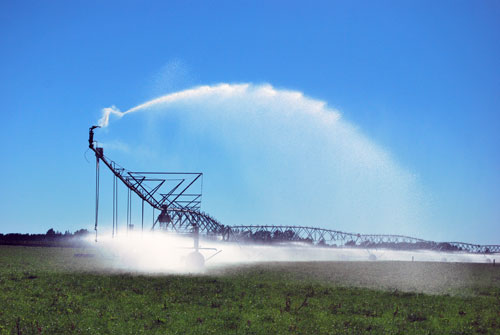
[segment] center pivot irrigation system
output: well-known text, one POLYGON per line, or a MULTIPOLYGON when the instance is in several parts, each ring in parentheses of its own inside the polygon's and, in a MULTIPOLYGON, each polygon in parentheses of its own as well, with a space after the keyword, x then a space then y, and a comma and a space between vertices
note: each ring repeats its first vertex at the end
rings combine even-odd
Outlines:
POLYGON ((198 251, 201 249, 218 250, 211 248, 199 248, 199 236, 200 232, 208 236, 228 236, 229 229, 207 214, 201 211, 202 182, 203 174, 188 172, 139 172, 129 171, 104 155, 103 147, 98 147, 94 139, 94 130, 100 126, 91 126, 89 130, 89 148, 94 151, 96 158, 96 192, 95 215, 95 239, 97 243, 97 233, 99 214, 100 162, 104 163, 113 174, 113 211, 112 236, 114 237, 118 230, 118 180, 122 182, 127 188, 127 231, 133 228, 131 210, 132 192, 142 199, 141 224, 141 229, 144 230, 144 207, 146 203, 153 208, 153 222, 151 230, 157 229, 167 231, 174 231, 178 233, 192 233, 194 242, 194 253, 189 254, 188 263, 194 266, 203 266, 205 259, 198 251), (201 185, 198 191, 194 191, 194 186, 201 185), (159 215, 155 217, 155 210, 159 211, 159 215))
POLYGON ((153 208, 153 219, 151 230, 169 231, 184 234, 192 234, 195 252, 190 255, 194 264, 204 264, 204 259, 200 252, 199 239, 200 233, 208 238, 226 241, 244 242, 244 241, 265 243, 280 242, 298 242, 327 247, 346 247, 408 249, 420 249, 450 251, 462 251, 472 253, 500 253, 500 245, 481 245, 459 242, 436 242, 400 235, 373 235, 349 233, 315 227, 276 225, 224 226, 214 218, 201 210, 202 187, 203 173, 169 172, 134 172, 126 169, 104 155, 104 151, 94 140, 94 130, 100 126, 92 126, 89 130, 89 148, 94 151, 96 159, 96 186, 95 223, 96 243, 99 213, 99 188, 100 162, 104 163, 113 174, 113 213, 112 234, 114 238, 118 231, 118 185, 120 180, 127 188, 127 230, 132 229, 131 203, 132 195, 136 194, 142 201, 142 214, 141 229, 144 230, 144 207, 146 203, 153 208), (154 211, 158 211, 157 217, 154 211))

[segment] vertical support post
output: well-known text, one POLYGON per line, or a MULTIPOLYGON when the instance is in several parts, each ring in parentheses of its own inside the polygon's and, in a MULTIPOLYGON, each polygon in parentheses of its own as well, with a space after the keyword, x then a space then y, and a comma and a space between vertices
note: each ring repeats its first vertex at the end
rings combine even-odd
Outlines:
POLYGON ((142 201, 142 213, 141 228, 141 233, 143 233, 144 225, 144 198, 142 201))
MULTIPOLYGON (((115 228, 116 232, 116 236, 118 233, 118 182, 116 181, 115 183, 115 187, 116 187, 115 191, 116 203, 115 208, 116 212, 115 217, 116 224, 115 228)), ((116 175, 115 177, 114 175, 115 179, 116 180, 116 175)))
POLYGON ((116 182, 116 177, 117 176, 113 175, 113 197, 112 202, 113 200, 112 209, 113 213, 112 214, 112 238, 114 238, 115 232, 115 206, 116 202, 115 195, 116 186, 115 188, 116 182))
POLYGON ((95 207, 95 228, 94 226, 95 232, 95 242, 97 242, 97 233, 98 221, 99 201, 99 158, 97 154, 96 155, 96 188, 95 207))
POLYGON ((127 192, 127 213, 126 226, 127 224, 126 230, 127 236, 128 234, 130 222, 130 190, 128 187, 127 192))
POLYGON ((132 191, 133 190, 129 189, 130 197, 129 196, 130 206, 130 210, 129 214, 130 216, 129 222, 130 220, 130 226, 128 226, 129 229, 132 228, 132 191))
POLYGON ((194 225, 193 229, 193 233, 194 247, 195 251, 199 251, 199 229, 198 225, 194 225))

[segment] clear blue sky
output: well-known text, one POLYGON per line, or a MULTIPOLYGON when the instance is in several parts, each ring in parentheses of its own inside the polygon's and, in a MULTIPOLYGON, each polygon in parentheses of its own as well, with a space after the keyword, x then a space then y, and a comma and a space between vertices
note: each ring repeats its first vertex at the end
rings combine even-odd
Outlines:
MULTIPOLYGON (((0 107, 2 119, 1 152, 0 232, 44 232, 51 227, 61 231, 92 227, 94 169, 84 158, 88 129, 100 116, 100 109, 114 104, 124 110, 162 94, 199 85, 222 83, 269 83, 275 87, 300 91, 307 96, 324 101, 375 143, 391 154, 402 167, 414 173, 432 205, 431 228, 421 237, 500 244, 500 3, 496 1, 326 1, 322 2, 266 1, 148 1, 2 1, 0 5, 0 107)), ((223 209, 203 207, 215 216, 223 209)), ((348 230, 363 232, 364 226, 353 226, 348 230)), ((211 195, 223 200, 223 195, 211 190, 211 195)), ((134 159, 125 162, 134 166, 134 159)))

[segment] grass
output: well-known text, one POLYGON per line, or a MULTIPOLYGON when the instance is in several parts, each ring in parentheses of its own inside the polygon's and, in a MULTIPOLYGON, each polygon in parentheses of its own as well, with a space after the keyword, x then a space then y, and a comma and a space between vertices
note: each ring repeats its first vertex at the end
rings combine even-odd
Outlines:
POLYGON ((454 264, 387 262, 357 263, 331 262, 261 264, 211 270, 206 275, 145 275, 113 271, 109 271, 109 264, 98 257, 73 257, 89 251, 63 248, 7 247, 0 247, 0 334, 291 334, 500 334, 500 267, 484 264, 454 264))

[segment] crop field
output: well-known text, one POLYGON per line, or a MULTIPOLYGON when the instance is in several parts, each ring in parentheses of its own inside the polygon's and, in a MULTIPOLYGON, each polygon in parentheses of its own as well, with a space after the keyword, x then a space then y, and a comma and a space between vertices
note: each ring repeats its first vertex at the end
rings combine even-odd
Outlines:
POLYGON ((0 246, 0 334, 457 334, 500 334, 500 266, 481 264, 406 262, 285 262, 209 268, 205 274, 188 275, 149 274, 110 270, 112 260, 88 249, 0 246))

